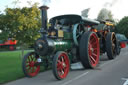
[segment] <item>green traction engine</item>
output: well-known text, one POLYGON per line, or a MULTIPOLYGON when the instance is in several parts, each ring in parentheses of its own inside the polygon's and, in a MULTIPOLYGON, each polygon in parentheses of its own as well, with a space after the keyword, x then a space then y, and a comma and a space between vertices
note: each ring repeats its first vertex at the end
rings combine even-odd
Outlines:
POLYGON ((41 35, 41 37, 35 41, 34 46, 34 50, 36 51, 28 53, 24 56, 22 64, 24 74, 28 77, 32 77, 36 76, 39 72, 40 70, 40 66, 42 65, 46 68, 52 67, 53 73, 56 79, 60 80, 66 78, 67 74, 68 75, 70 68, 70 66, 72 63, 81 62, 84 68, 95 68, 99 62, 100 50, 99 38, 95 30, 96 30, 95 27, 101 23, 98 21, 93 20, 77 15, 72 14, 68 15, 63 15, 54 17, 49 20, 50 25, 51 26, 47 27, 47 11, 48 7, 47 6, 43 6, 39 8, 41 9, 42 22, 42 27, 40 31, 41 35))

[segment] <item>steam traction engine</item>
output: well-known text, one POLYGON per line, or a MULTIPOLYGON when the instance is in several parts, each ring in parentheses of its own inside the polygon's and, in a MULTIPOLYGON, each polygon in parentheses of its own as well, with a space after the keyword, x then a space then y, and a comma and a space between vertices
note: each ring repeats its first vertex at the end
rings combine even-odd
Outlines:
MULTIPOLYGON (((47 26, 47 11, 48 7, 44 6, 43 6, 40 8, 42 13, 42 26, 41 31, 40 31, 42 35, 41 38, 37 39, 35 42, 34 46, 35 52, 31 52, 25 55, 23 61, 22 65, 24 74, 29 77, 32 77, 37 75, 40 70, 40 65, 43 64, 47 67, 49 62, 53 63, 52 64, 53 73, 56 79, 60 80, 65 78, 66 77, 68 73, 70 68, 70 64, 73 63, 80 61, 82 61, 81 62, 85 68, 95 68, 97 65, 99 61, 100 49, 99 40, 102 35, 98 34, 97 33, 95 27, 96 25, 97 27, 100 23, 99 21, 91 20, 87 18, 84 18, 78 15, 64 15, 58 16, 51 18, 49 22, 50 22, 51 26, 50 25, 48 29, 47 26)), ((106 49, 110 49, 112 48, 108 48, 106 49)))
POLYGON ((118 42, 116 38, 116 36, 114 32, 110 32, 114 29, 114 24, 109 20, 105 20, 107 21, 100 21, 99 20, 100 24, 98 24, 96 28, 97 28, 97 32, 96 32, 99 38, 100 46, 100 54, 102 54, 106 52, 108 57, 109 60, 110 58, 110 60, 115 58, 119 53, 118 50, 119 52, 119 47, 118 42))

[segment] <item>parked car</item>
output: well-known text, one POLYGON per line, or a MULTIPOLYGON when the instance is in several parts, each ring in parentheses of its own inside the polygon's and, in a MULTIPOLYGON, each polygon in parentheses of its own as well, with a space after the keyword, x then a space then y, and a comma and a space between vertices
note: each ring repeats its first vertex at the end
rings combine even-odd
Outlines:
POLYGON ((118 56, 120 54, 121 48, 125 48, 128 43, 128 40, 125 35, 117 33, 116 36, 118 44, 118 56))

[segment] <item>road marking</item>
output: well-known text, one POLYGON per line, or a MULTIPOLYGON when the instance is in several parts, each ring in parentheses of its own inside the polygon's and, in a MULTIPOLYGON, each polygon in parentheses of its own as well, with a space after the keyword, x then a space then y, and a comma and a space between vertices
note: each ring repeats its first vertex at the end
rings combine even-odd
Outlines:
POLYGON ((70 85, 68 84, 84 76, 88 74, 90 72, 86 72, 76 77, 75 78, 68 81, 60 85, 70 85))
POLYGON ((128 85, 128 79, 126 78, 122 78, 122 80, 126 80, 125 81, 123 85, 128 85))

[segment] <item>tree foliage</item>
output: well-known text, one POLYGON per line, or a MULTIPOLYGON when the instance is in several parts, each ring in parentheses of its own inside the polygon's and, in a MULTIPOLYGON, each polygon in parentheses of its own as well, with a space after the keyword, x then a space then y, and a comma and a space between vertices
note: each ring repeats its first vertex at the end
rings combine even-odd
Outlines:
POLYGON ((126 17, 122 18, 116 26, 116 32, 123 34, 128 38, 128 16, 124 16, 126 17))
POLYGON ((23 9, 19 8, 6 8, 5 13, 5 15, 0 15, 2 16, 2 20, 1 18, 0 22, 2 25, 1 24, 0 29, 2 29, 3 33, 2 31, 2 35, 6 36, 5 35, 5 34, 9 35, 5 37, 7 38, 8 37, 13 38, 17 40, 18 40, 19 43, 22 44, 24 43, 29 44, 33 43, 35 39, 39 36, 39 33, 38 32, 41 26, 40 11, 37 6, 37 4, 33 4, 35 5, 31 5, 33 6, 29 8, 25 7, 21 8, 23 9))
POLYGON ((108 19, 113 21, 113 16, 110 10, 105 9, 107 8, 102 8, 99 13, 97 19, 100 20, 104 20, 108 19))
POLYGON ((5 21, 5 15, 4 14, 0 14, 0 31, 1 29, 2 33, 0 33, 0 40, 6 40, 9 36, 8 37, 8 32, 7 25, 5 21))

